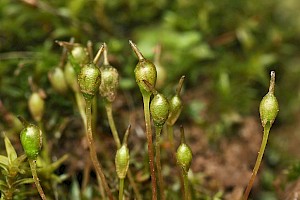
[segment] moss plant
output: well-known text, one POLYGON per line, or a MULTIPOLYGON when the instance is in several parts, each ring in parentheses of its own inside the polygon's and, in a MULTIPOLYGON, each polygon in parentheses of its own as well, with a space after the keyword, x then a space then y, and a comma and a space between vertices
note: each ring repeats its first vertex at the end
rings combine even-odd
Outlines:
POLYGON ((39 180, 36 169, 36 161, 37 157, 41 150, 42 146, 42 132, 39 127, 36 126, 32 124, 27 123, 22 117, 19 117, 19 120, 23 123, 24 127, 25 128, 21 131, 20 136, 21 142, 26 155, 27 155, 31 170, 34 181, 38 191, 42 199, 45 200, 47 199, 41 186, 39 180))
POLYGON ((124 136, 122 145, 118 149, 115 158, 116 171, 119 179, 119 200, 123 200, 124 182, 125 177, 126 177, 129 165, 130 156, 129 154, 129 150, 127 146, 128 137, 129 135, 131 126, 129 125, 126 131, 124 136))
POLYGON ((261 122, 264 130, 263 135, 263 137, 261 145, 257 159, 253 170, 251 178, 248 184, 244 194, 243 196, 243 200, 247 200, 254 182, 256 176, 260 166, 263 156, 267 142, 270 129, 277 115, 279 110, 279 106, 276 98, 274 94, 275 82, 275 73, 276 72, 272 71, 271 72, 270 84, 268 93, 264 96, 261 102, 259 107, 261 122))
POLYGON ((162 94, 158 93, 152 85, 146 81, 144 81, 144 82, 154 95, 153 99, 151 100, 150 107, 150 112, 154 123, 156 135, 155 144, 156 157, 155 155, 156 163, 156 165, 158 177, 159 191, 160 195, 160 199, 163 200, 165 199, 164 190, 164 183, 161 170, 160 146, 160 135, 162 131, 163 126, 168 118, 169 112, 169 103, 166 97, 162 94))
POLYGON ((152 140, 152 131, 150 117, 150 109, 149 111, 151 92, 144 83, 144 80, 148 82, 152 85, 155 86, 157 74, 156 69, 153 63, 145 59, 144 57, 135 44, 131 41, 129 41, 130 44, 133 50, 137 56, 139 60, 139 61, 134 71, 136 81, 140 89, 143 99, 144 108, 144 112, 146 128, 146 132, 148 148, 149 163, 151 179, 152 195, 152 200, 156 200, 157 198, 156 179, 154 163, 153 143, 152 140))
MULTIPOLYGON (((101 83, 99 87, 99 91, 100 95, 104 98, 105 107, 108 120, 111 131, 115 142, 117 147, 117 149, 121 148, 121 144, 118 133, 113 116, 112 109, 112 104, 115 99, 117 91, 119 84, 119 75, 117 69, 116 69, 109 64, 107 51, 108 51, 106 44, 104 42, 103 47, 103 64, 100 68, 101 74, 101 83)), ((140 194, 136 184, 133 177, 132 173, 130 169, 128 169, 128 178, 131 185, 135 194, 137 200, 141 200, 142 198, 140 194)))
POLYGON ((84 65, 81 69, 79 74, 78 75, 78 81, 81 92, 85 100, 86 104, 86 122, 87 124, 86 135, 88 142, 90 150, 90 155, 97 174, 101 179, 101 181, 106 192, 110 200, 112 200, 113 196, 108 185, 102 169, 102 167, 99 161, 98 161, 93 138, 92 123, 92 112, 91 114, 92 101, 94 97, 98 90, 101 81, 101 77, 99 68, 96 67, 95 64, 91 63, 91 64, 84 65))
POLYGON ((181 99, 180 94, 183 84, 185 77, 186 76, 182 76, 179 81, 178 85, 176 89, 176 94, 171 98, 169 102, 170 108, 169 117, 168 115, 167 125, 168 135, 170 142, 172 151, 174 151, 173 131, 173 127, 180 115, 183 107, 183 104, 181 99))
POLYGON ((191 199, 190 188, 189 190, 188 172, 191 165, 192 157, 192 152, 190 148, 186 143, 185 138, 183 126, 180 127, 181 133, 181 141, 180 145, 177 150, 176 156, 178 165, 181 167, 183 179, 184 179, 184 198, 185 200, 189 200, 191 199))

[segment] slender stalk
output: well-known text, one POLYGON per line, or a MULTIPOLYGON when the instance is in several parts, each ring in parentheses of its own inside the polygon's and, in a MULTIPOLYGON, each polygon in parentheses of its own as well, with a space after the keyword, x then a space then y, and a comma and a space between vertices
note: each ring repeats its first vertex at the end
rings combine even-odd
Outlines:
POLYGON ((112 113, 112 103, 107 101, 106 100, 105 106, 108 120, 110 128, 111 129, 114 140, 118 149, 122 146, 121 145, 117 130, 115 125, 112 113))
POLYGON ((45 200, 47 199, 40 184, 36 169, 36 160, 28 159, 29 161, 30 166, 33 178, 38 191, 42 199, 45 200))
POLYGON ((119 180, 119 200, 123 200, 124 185, 124 178, 120 179, 119 180))
MULTIPOLYGON (((112 113, 112 103, 107 101, 106 100, 105 105, 106 111, 109 123, 110 128, 112 132, 114 140, 118 149, 122 146, 121 145, 117 129, 116 128, 115 122, 112 113)), ((132 173, 130 169, 128 169, 127 176, 135 194, 137 200, 142 200, 142 198, 140 194, 136 184, 133 177, 132 173)))
POLYGON ((184 181, 184 200, 189 200, 191 199, 189 185, 188 177, 188 173, 183 171, 182 169, 182 173, 184 181))
POLYGON ((158 177, 158 182, 160 195, 160 199, 163 200, 165 199, 164 190, 164 184, 161 170, 161 166, 160 149, 160 136, 162 129, 162 127, 156 127, 156 141, 155 145, 156 157, 156 165, 158 177))
POLYGON ((253 170, 251 178, 248 184, 244 194, 243 196, 243 200, 247 200, 251 190, 254 183, 254 181, 261 163, 265 149, 267 143, 269 132, 271 127, 269 122, 265 125, 264 130, 263 137, 261 145, 256 162, 253 170))
POLYGON ((146 128, 146 133, 148 144, 148 149, 149 163, 151 179, 152 191, 152 200, 156 200, 157 198, 156 179, 154 163, 153 143, 152 140, 152 132, 150 118, 150 112, 149 108, 150 100, 150 95, 143 95, 144 111, 145 120, 146 128))
MULTIPOLYGON (((173 129, 174 129, 173 125, 168 125, 167 123, 167 133, 170 144, 171 152, 172 156, 172 160, 173 164, 176 164, 176 152, 174 144, 174 133, 173 129)), ((184 183, 183 176, 181 176, 181 169, 178 167, 176 167, 176 173, 180 181, 181 189, 182 194, 184 194, 183 187, 184 187, 184 183)))
POLYGON ((90 100, 86 100, 86 116, 87 126, 86 135, 87 137, 90 150, 90 153, 91 159, 97 174, 98 174, 101 179, 103 186, 110 200, 113 200, 113 196, 108 185, 105 177, 100 163, 97 158, 96 149, 95 151, 95 146, 92 133, 92 126, 91 111, 92 101, 90 100))
POLYGON ((172 153, 175 153, 174 140, 174 138, 173 133, 174 135, 173 131, 173 127, 172 125, 168 125, 167 123, 167 130, 168 140, 169 140, 172 153))

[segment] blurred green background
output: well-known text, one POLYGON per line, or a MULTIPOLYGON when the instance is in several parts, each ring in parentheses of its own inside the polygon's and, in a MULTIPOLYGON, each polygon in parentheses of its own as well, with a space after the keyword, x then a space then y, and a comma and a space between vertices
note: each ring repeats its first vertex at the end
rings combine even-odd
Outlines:
POLYGON ((49 71, 58 65, 62 48, 55 43, 56 40, 67 41, 73 36, 78 43, 86 44, 88 40, 93 42, 95 52, 103 41, 108 45, 111 62, 121 73, 121 90, 131 92, 135 106, 140 99, 133 75, 136 59, 128 44, 129 39, 134 41, 147 58, 153 59, 155 45, 161 44, 162 48, 160 63, 168 73, 161 91, 170 96, 181 75, 186 75, 184 93, 190 94, 184 97, 186 106, 180 119, 181 123, 191 123, 203 129, 213 146, 225 137, 234 137, 237 133, 237 124, 246 117, 253 116, 258 120, 258 104, 268 90, 270 70, 276 70, 276 94, 280 107, 279 115, 271 132, 267 155, 269 170, 262 176, 264 181, 255 199, 278 199, 273 186, 277 172, 284 174, 290 168, 294 169, 291 176, 293 181, 298 179, 300 171, 296 166, 300 157, 297 147, 300 143, 299 126, 300 92, 300 4, 298 0, 273 1, 265 0, 222 0, 178 0, 174 1, 162 0, 153 1, 149 0, 118 0, 114 1, 102 0, 77 0, 67 1, 51 0, 47 1, 37 0, 0 0, 0 7, 0 130, 12 131, 14 127, 5 117, 8 112, 31 119, 27 106, 28 97, 32 92, 27 78, 32 76, 32 82, 47 93, 45 119, 49 124, 48 129, 53 131, 64 117, 72 115, 71 102, 53 91, 47 76, 49 71))

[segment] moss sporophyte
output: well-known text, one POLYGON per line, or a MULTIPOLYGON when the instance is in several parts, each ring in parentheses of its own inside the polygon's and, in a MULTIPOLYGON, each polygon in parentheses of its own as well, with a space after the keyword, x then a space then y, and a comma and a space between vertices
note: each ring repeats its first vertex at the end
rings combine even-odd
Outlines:
POLYGON ((243 196, 243 200, 247 200, 249 195, 259 168, 262 160, 265 149, 267 143, 268 137, 271 127, 273 123, 274 122, 279 110, 279 107, 278 102, 274 94, 275 84, 275 73, 276 72, 272 71, 271 72, 270 84, 268 93, 264 96, 260 104, 259 109, 261 121, 264 130, 263 133, 263 137, 261 145, 257 159, 253 170, 252 175, 243 196))
POLYGON ((154 65, 151 61, 145 59, 144 57, 135 44, 131 41, 129 41, 130 44, 133 50, 137 56, 139 61, 138 62, 135 68, 134 72, 136 81, 140 89, 143 99, 145 120, 148 149, 149 165, 151 178, 152 196, 152 200, 156 200, 157 198, 156 177, 155 173, 154 160, 153 146, 152 137, 152 131, 150 117, 150 112, 149 108, 150 104, 151 91, 149 89, 144 83, 144 81, 150 82, 149 83, 153 86, 155 86, 157 75, 156 69, 154 65))
POLYGON ((20 138, 21 142, 22 145, 29 162, 33 178, 38 191, 40 195, 43 200, 46 200, 46 197, 40 184, 36 169, 36 160, 41 150, 42 146, 42 133, 41 129, 37 126, 33 124, 30 124, 23 119, 22 117, 18 117, 21 122, 22 122, 24 127, 20 134, 20 138))

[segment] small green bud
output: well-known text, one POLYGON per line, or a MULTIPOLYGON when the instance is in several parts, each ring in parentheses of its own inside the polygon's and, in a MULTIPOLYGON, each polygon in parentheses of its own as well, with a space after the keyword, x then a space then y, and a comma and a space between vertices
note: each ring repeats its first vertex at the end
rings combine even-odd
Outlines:
POLYGON ((179 165, 183 170, 186 174, 188 172, 191 165, 192 157, 192 152, 189 146, 186 144, 185 139, 183 127, 181 125, 181 143, 177 150, 176 155, 177 161, 179 165))
POLYGON ((181 99, 180 94, 182 87, 185 76, 182 76, 179 82, 178 86, 176 90, 176 95, 172 97, 170 101, 169 100, 170 109, 169 116, 167 121, 168 125, 169 125, 173 126, 179 117, 181 113, 183 106, 182 100, 181 99))
POLYGON ((123 179, 125 178, 128 170, 130 157, 129 152, 129 150, 127 146, 127 142, 131 126, 129 125, 127 129, 124 137, 122 146, 118 149, 115 157, 116 173, 117 171, 118 178, 123 179))
POLYGON ((99 89, 100 94, 101 96, 106 98, 107 101, 112 102, 115 100, 116 95, 119 83, 119 74, 116 68, 113 67, 109 64, 107 54, 107 47, 105 43, 103 44, 104 48, 104 61, 103 66, 100 67, 101 75, 101 83, 99 89))
POLYGON ((82 47, 83 46, 74 46, 71 52, 71 54, 74 58, 77 63, 82 64, 86 64, 89 58, 87 49, 82 47))
POLYGON ((97 67, 93 64, 85 64, 81 69, 79 74, 78 75, 78 83, 81 91, 83 95, 86 100, 91 100, 97 92, 101 81, 101 74, 99 68, 97 67))
POLYGON ((64 71, 64 75, 67 85, 75 92, 79 91, 79 87, 76 73, 73 66, 72 66, 69 61, 65 66, 64 71))
POLYGON ((263 98, 260 104, 260 106, 259 108, 261 121, 263 128, 269 122, 271 127, 278 113, 279 109, 278 101, 277 100, 274 94, 275 80, 275 72, 273 71, 272 70, 271 75, 269 91, 263 98))
POLYGON ((44 100, 38 92, 33 92, 29 98, 28 103, 29 110, 31 114, 35 121, 40 122, 44 113, 45 105, 44 100))
POLYGON ((126 177, 127 172, 129 165, 129 150, 127 146, 126 145, 122 145, 120 149, 118 149, 116 155, 115 159, 116 171, 119 178, 121 179, 126 177))
POLYGON ((62 69, 58 67, 56 67, 48 73, 48 77, 51 84, 54 90, 61 94, 65 94, 68 89, 68 87, 65 78, 64 73, 62 69))
POLYGON ((20 134, 20 137, 21 143, 25 152, 25 153, 29 159, 33 159, 35 160, 40 152, 42 147, 42 133, 41 129, 37 126, 36 125, 27 123, 22 117, 18 117, 21 122, 23 123, 24 127, 20 134))
POLYGON ((160 94, 156 94, 152 100, 150 105, 150 109, 151 115, 153 119, 154 123, 155 126, 162 127, 165 123, 168 118, 169 112, 169 103, 166 97, 163 96, 165 95, 160 94))
POLYGON ((141 53, 138 49, 136 45, 131 41, 129 41, 130 44, 133 50, 138 57, 139 61, 134 71, 135 75, 135 78, 138 85, 143 96, 144 95, 150 95, 151 93, 151 91, 147 88, 143 82, 143 80, 145 80, 151 84, 153 86, 155 86, 156 83, 157 73, 155 65, 150 61, 145 59, 141 53))
POLYGON ((154 96, 150 104, 150 112, 155 126, 158 127, 162 127, 168 118, 169 114, 169 103, 166 97, 163 95, 157 92, 153 86, 151 84, 144 80, 144 83, 149 90, 154 94, 154 96))

